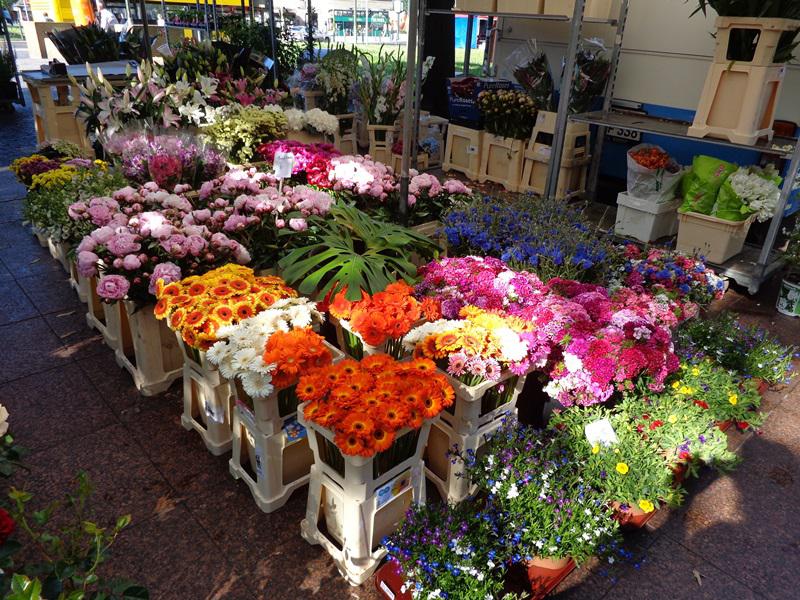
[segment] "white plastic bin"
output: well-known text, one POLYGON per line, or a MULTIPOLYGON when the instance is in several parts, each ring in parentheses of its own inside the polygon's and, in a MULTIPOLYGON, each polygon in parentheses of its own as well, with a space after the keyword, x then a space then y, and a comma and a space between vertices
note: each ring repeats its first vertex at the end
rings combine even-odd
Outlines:
POLYGON ((648 242, 675 235, 678 230, 678 217, 677 210, 681 203, 680 199, 667 202, 658 203, 637 198, 624 192, 618 193, 617 202, 618 206, 615 227, 615 233, 620 236, 632 237, 643 242, 648 242))
POLYGON ((684 254, 703 256, 710 263, 721 264, 741 252, 751 224, 754 217, 739 222, 723 220, 710 216, 692 212, 678 213, 679 225, 676 249, 684 254))

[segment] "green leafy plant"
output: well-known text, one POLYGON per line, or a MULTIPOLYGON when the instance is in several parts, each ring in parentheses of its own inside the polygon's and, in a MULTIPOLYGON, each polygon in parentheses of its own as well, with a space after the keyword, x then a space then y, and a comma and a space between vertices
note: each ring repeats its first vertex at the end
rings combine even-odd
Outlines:
POLYGON ((315 217, 309 221, 308 244, 293 250, 278 263, 281 275, 287 283, 294 286, 304 295, 309 295, 318 290, 317 296, 321 298, 347 288, 347 299, 356 300, 361 299, 361 289, 372 295, 384 289, 399 278, 411 283, 415 280, 416 270, 410 259, 413 252, 427 260, 438 254, 438 246, 425 237, 403 227, 375 220, 353 206, 334 206, 326 219, 315 217))
POLYGON ((333 115, 349 113, 352 99, 352 91, 359 63, 358 55, 356 49, 348 50, 341 46, 325 54, 320 63, 316 79, 316 83, 324 93, 322 100, 322 108, 333 115))
POLYGON ((362 114, 369 125, 390 125, 394 124, 403 107, 403 101, 401 93, 406 77, 406 62, 400 50, 384 52, 382 45, 376 57, 359 50, 360 67, 357 72, 357 98, 359 102, 362 114))
POLYGON ((730 471, 739 461, 737 455, 729 450, 727 437, 716 425, 703 408, 693 403, 688 403, 666 391, 658 395, 649 391, 646 386, 640 385, 636 391, 628 393, 617 409, 626 414, 631 424, 638 433, 646 439, 656 444, 673 467, 686 464, 690 475, 696 475, 700 465, 708 465, 722 472, 730 471))
POLYGON ((698 359, 709 357, 724 368, 735 371, 741 376, 747 378, 759 378, 771 384, 783 383, 793 376, 792 358, 799 348, 782 344, 776 337, 767 331, 756 326, 747 326, 740 323, 735 315, 728 311, 723 311, 709 319, 689 319, 676 332, 675 343, 681 355, 698 359))
MULTIPOLYGON (((699 3, 692 15, 702 12, 706 16, 709 8, 713 9, 719 16, 800 19, 800 4, 795 0, 685 0, 699 3)), ((757 43, 757 31, 744 29, 733 30, 731 38, 728 58, 732 60, 751 60, 757 43)), ((776 48, 775 62, 781 63, 790 61, 798 44, 795 39, 800 29, 783 33, 776 48)))
POLYGON ((76 489, 62 500, 54 502, 37 511, 31 507, 33 495, 13 487, 8 494, 12 506, 4 517, 12 519, 17 529, 17 539, 7 539, 3 545, 0 566, 6 574, 13 574, 11 582, 3 581, 11 587, 4 590, 10 594, 4 598, 43 598, 47 600, 128 600, 150 598, 147 589, 121 580, 106 580, 97 573, 106 560, 108 550, 131 521, 130 515, 120 516, 111 526, 103 527, 93 522, 89 502, 92 492, 92 485, 86 472, 79 472, 76 477, 76 489), (22 542, 30 543, 30 552, 26 551, 26 563, 15 564, 14 553, 22 547, 22 542))
POLYGON ((163 73, 167 81, 176 82, 185 79, 192 82, 198 81, 200 77, 212 77, 219 73, 227 73, 230 69, 228 58, 222 50, 216 48, 209 42, 197 42, 185 40, 181 45, 173 49, 171 55, 165 57, 163 66, 155 70, 159 74, 163 73))
POLYGON ((9 414, 7 410, 4 406, 0 405, 0 476, 9 477, 21 466, 20 460, 27 451, 15 443, 14 439, 9 431, 9 414))
POLYGON ((478 106, 485 124, 485 128, 490 134, 522 140, 530 137, 535 123, 536 113, 536 107, 533 99, 524 92, 513 90, 483 90, 478 96, 478 106))
POLYGON ((680 370, 667 380, 668 390, 676 397, 695 404, 707 411, 708 417, 718 423, 732 423, 742 430, 752 427, 758 427, 763 421, 763 417, 757 411, 761 403, 761 398, 755 382, 745 379, 713 362, 709 357, 695 362, 682 362, 680 370))
POLYGON ((0 50, 0 84, 6 83, 12 79, 16 73, 14 59, 10 51, 0 50))

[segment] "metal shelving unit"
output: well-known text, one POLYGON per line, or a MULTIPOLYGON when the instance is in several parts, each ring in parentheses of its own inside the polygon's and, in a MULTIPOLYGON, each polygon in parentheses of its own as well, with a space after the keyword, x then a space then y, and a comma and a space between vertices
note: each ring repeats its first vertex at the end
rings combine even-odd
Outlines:
MULTIPOLYGON (((571 23, 564 70, 565 75, 574 73, 577 53, 584 24, 603 24, 616 28, 611 58, 612 70, 606 87, 603 109, 608 111, 618 66, 623 33, 628 12, 628 0, 621 0, 618 18, 607 19, 584 18, 586 0, 576 0, 572 18, 562 15, 520 14, 516 13, 431 9, 427 10, 427 0, 411 0, 409 8, 409 32, 406 88, 408 103, 413 101, 414 111, 405 111, 403 127, 403 139, 412 141, 404 145, 401 169, 401 212, 405 212, 409 177, 408 172, 416 159, 416 131, 414 124, 419 122, 421 96, 419 92, 423 57, 425 21, 428 14, 448 14, 484 15, 496 18, 512 18, 543 21, 571 23)), ((561 81, 556 125, 547 177, 547 195, 555 195, 561 162, 572 84, 572 76, 564 76, 561 81)), ((590 175, 590 191, 594 188, 597 176, 596 160, 590 175)), ((595 148, 601 148, 603 132, 595 142, 595 148)))
MULTIPOLYGON (((752 294, 782 266, 782 253, 773 249, 784 217, 785 210, 794 187, 800 165, 800 145, 797 138, 774 137, 771 141, 761 139, 753 146, 734 143, 727 140, 707 137, 699 138, 689 136, 687 132, 690 124, 686 122, 653 117, 635 113, 605 109, 605 110, 570 116, 571 120, 598 126, 601 133, 608 128, 622 128, 639 132, 758 152, 791 161, 783 184, 779 201, 769 227, 763 246, 760 248, 749 245, 738 255, 721 265, 713 265, 720 274, 729 277, 747 289, 752 294)), ((595 164, 599 164, 599 151, 595 159, 595 164)))

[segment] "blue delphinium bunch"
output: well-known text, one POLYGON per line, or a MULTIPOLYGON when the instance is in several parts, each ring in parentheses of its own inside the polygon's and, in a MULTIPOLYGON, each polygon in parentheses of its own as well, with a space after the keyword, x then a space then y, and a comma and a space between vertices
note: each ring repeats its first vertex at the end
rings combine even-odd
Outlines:
POLYGON ((605 282, 611 267, 618 262, 618 252, 608 238, 597 234, 580 209, 563 201, 530 197, 513 200, 485 197, 453 208, 443 217, 444 231, 455 254, 474 254, 494 256, 507 262, 512 268, 533 271, 544 281, 557 277, 589 282, 605 282))

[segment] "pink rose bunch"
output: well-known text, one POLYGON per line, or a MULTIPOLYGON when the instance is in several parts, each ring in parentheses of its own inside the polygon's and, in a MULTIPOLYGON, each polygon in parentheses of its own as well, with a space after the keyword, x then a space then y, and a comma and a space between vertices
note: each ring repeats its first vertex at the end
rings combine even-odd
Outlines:
MULTIPOLYGON (((259 146, 256 151, 265 161, 272 163, 276 152, 291 152, 294 157, 294 163, 292 171, 292 176, 304 176, 311 166, 318 170, 322 164, 328 165, 331 158, 342 155, 334 145, 321 143, 307 144, 293 140, 277 140, 259 146)), ((327 166, 325 170, 327 176, 327 166)))
POLYGON ((412 177, 409 183, 409 190, 408 203, 410 207, 416 207, 416 211, 423 210, 429 215, 431 220, 438 220, 452 201, 454 196, 468 196, 472 194, 472 190, 459 180, 451 179, 441 182, 435 176, 428 173, 417 174, 415 170, 411 172, 412 177))

